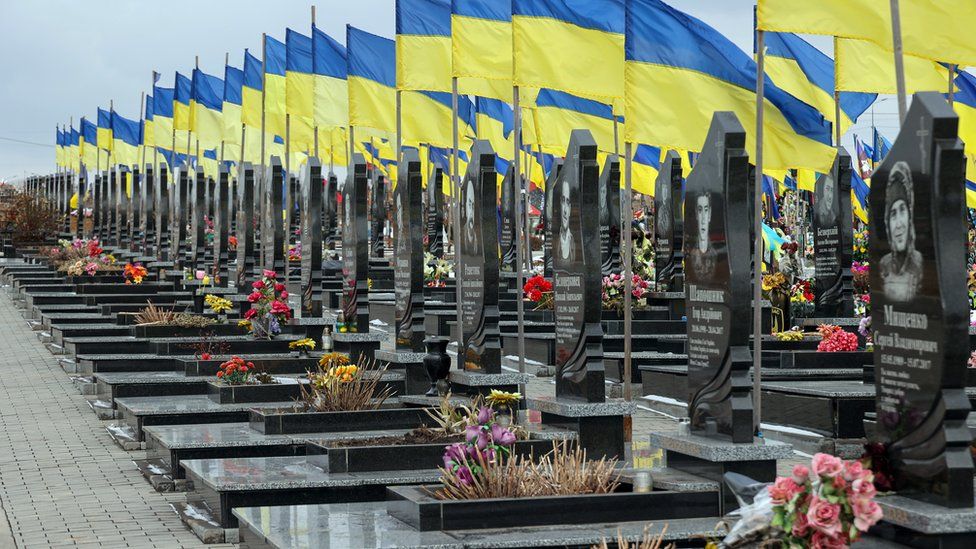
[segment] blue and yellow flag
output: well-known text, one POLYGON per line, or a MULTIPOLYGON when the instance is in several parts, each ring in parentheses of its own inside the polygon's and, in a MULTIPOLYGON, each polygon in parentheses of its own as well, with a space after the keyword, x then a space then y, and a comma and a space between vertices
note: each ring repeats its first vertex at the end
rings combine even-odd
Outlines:
POLYGON ((264 128, 267 133, 283 137, 286 132, 286 95, 287 91, 286 80, 287 51, 285 44, 270 36, 265 36, 264 57, 264 94, 265 124, 264 128))
MULTIPOLYGON (((453 147, 452 97, 449 93, 429 91, 401 91, 401 133, 403 142, 409 145, 418 146, 423 143, 436 146, 453 147)), ((458 96, 458 119, 459 137, 462 141, 475 135, 475 121, 474 106, 466 96, 458 96)), ((461 142, 460 148, 466 148, 465 144, 461 142)))
POLYGON ((171 149, 173 144, 174 88, 166 88, 155 86, 153 88, 153 124, 154 142, 160 147, 171 149))
POLYGON ((347 78, 347 59, 346 48, 324 32, 312 25, 312 52, 315 96, 314 105, 314 123, 319 129, 320 148, 333 141, 332 133, 334 129, 347 126, 349 122, 349 106, 347 78))
POLYGON ((851 171, 851 180, 852 186, 851 193, 853 214, 863 223, 868 223, 868 211, 870 187, 867 181, 861 177, 855 166, 851 171))
POLYGON ((624 96, 623 76, 624 72, 625 8, 624 0, 561 1, 557 0, 512 0, 513 54, 513 76, 515 85, 530 88, 549 88, 609 103, 624 96), (572 67, 585 67, 585 70, 567 70, 572 67))
POLYGON ((395 132, 396 126, 396 47, 394 41, 347 25, 347 63, 349 106, 349 124, 353 127, 363 127, 386 132, 395 132))
POLYGON ((144 147, 153 147, 155 144, 154 121, 155 117, 154 110, 154 99, 152 95, 147 95, 145 98, 145 102, 141 140, 141 145, 144 147))
POLYGON ((175 87, 173 108, 174 129, 189 131, 191 128, 191 114, 190 103, 192 99, 193 88, 191 79, 176 71, 175 80, 175 87))
POLYGON ((113 164, 133 167, 139 165, 140 125, 138 121, 128 119, 113 111, 111 114, 112 120, 114 148, 113 153, 113 164))
MULTIPOLYGON (((841 38, 835 38, 834 49, 836 61, 836 88, 841 91, 875 92, 893 94, 897 92, 893 50, 870 41, 841 38)), ((903 55, 904 70, 906 93, 911 94, 920 91, 931 91, 944 92, 948 89, 949 69, 940 63, 922 57, 903 55)))
POLYGON ((112 151, 113 145, 113 140, 112 111, 97 108, 97 144, 100 149, 108 151, 112 151))
POLYGON ((242 91, 242 123, 250 127, 260 129, 261 125, 263 78, 262 71, 262 64, 260 60, 245 50, 244 57, 242 91))
POLYGON ((61 167, 65 165, 64 154, 64 133, 59 126, 56 128, 55 153, 55 158, 56 166, 61 167))
MULTIPOLYGON (((835 123, 834 84, 834 63, 832 59, 795 34, 770 32, 765 34, 764 40, 766 49, 765 66, 766 73, 778 87, 804 102, 818 109, 829 122, 835 123)), ((866 93, 842 92, 840 96, 841 119, 840 124, 841 133, 845 132, 876 99, 876 94, 866 93)))
POLYGON ((290 29, 286 29, 286 106, 289 117, 290 151, 311 151, 314 145, 314 88, 312 42, 312 38, 290 29))
POLYGON ((451 81, 452 70, 451 65, 451 0, 396 0, 395 16, 396 70, 396 87, 400 90, 425 90, 451 93, 451 81))
POLYGON ((653 197, 655 193, 655 183, 660 171, 661 161, 662 154, 666 154, 658 147, 644 144, 639 144, 633 149, 632 166, 632 189, 637 192, 653 197))
POLYGON ((475 97, 477 138, 488 140, 497 157, 508 159, 512 158, 514 151, 513 131, 514 127, 514 115, 512 107, 506 102, 496 99, 481 97, 475 97))
POLYGON ((964 71, 959 71, 954 81, 959 90, 954 96, 953 108, 959 117, 958 135, 965 145, 966 167, 966 195, 968 208, 976 208, 976 77, 964 71))
POLYGON ((539 129, 539 142, 542 151, 555 154, 564 154, 568 147, 571 132, 575 129, 586 129, 590 131, 599 149, 604 152, 615 152, 614 127, 614 118, 611 105, 580 97, 561 91, 549 89, 541 89, 536 99, 535 114, 539 129))
MULTIPOLYGON (((872 162, 876 164, 882 161, 891 149, 892 144, 889 140, 879 133, 876 127, 872 128, 873 135, 872 142, 871 158, 872 162)), ((959 84, 957 82, 957 89, 959 88, 959 84)))
POLYGON ((194 69, 192 75, 193 80, 191 102, 191 130, 199 142, 201 147, 206 149, 219 147, 224 133, 224 127, 222 114, 224 87, 223 80, 215 76, 207 74, 198 69, 194 69))
POLYGON ((97 131, 97 125, 89 121, 83 116, 80 121, 80 129, 79 152, 81 163, 91 170, 96 170, 100 163, 99 159, 97 131))
MULTIPOLYGON (((756 65, 752 58, 721 34, 699 20, 672 8, 659 0, 627 0, 626 97, 626 142, 645 143, 678 150, 701 150, 714 112, 732 111, 745 128, 754 128, 756 119, 756 65)), ((809 168, 825 172, 831 168, 836 151, 831 145, 831 126, 817 110, 780 89, 767 77, 765 85, 764 169, 779 170, 809 168)), ((746 147, 750 157, 755 159, 756 143, 754 130, 746 133, 746 147)))
POLYGON ((227 160, 240 161, 240 151, 242 127, 242 102, 243 70, 229 65, 225 65, 223 98, 222 99, 223 125, 223 133, 222 140, 225 145, 224 155, 227 160))
MULTIPOLYGON (((766 31, 791 32, 806 34, 818 34, 872 41, 888 50, 892 50, 892 26, 889 2, 876 0, 759 0, 757 9, 758 29, 766 31)), ((971 39, 972 29, 976 27, 976 11, 971 4, 940 0, 903 0, 900 5, 900 19, 904 54, 966 66, 976 65, 976 42, 971 39)))
POLYGON ((452 75, 458 78, 459 93, 510 101, 513 97, 512 88, 513 65, 512 42, 512 11, 509 3, 495 0, 452 0, 450 26, 452 61, 452 75))
POLYGON ((73 126, 69 126, 67 141, 69 167, 76 171, 80 171, 80 133, 73 126))

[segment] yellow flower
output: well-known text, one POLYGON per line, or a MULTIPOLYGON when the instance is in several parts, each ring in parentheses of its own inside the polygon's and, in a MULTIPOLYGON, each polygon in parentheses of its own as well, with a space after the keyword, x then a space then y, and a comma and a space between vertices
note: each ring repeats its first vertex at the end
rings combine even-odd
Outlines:
POLYGON ((490 406, 500 406, 505 405, 510 406, 514 405, 521 400, 522 396, 519 392, 514 393, 492 389, 489 395, 484 399, 490 406))
POLYGON ((336 366, 341 366, 348 365, 350 361, 348 356, 341 353, 333 352, 324 354, 319 360, 319 365, 324 368, 336 366))
POLYGON ((251 323, 248 319, 243 319, 238 321, 237 325, 239 326, 237 327, 243 328, 249 330, 251 329, 251 323))
POLYGON ((303 338, 289 343, 289 349, 298 349, 313 350, 317 347, 315 341, 310 338, 303 338))

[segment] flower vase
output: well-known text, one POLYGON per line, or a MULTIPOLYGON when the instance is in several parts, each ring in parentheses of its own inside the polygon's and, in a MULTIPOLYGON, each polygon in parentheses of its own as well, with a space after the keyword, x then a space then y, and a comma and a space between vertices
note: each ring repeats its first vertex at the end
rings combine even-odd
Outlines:
POLYGON ((495 421, 503 427, 508 428, 517 423, 517 408, 512 407, 507 404, 501 404, 494 406, 495 413, 495 421))
POLYGON ((274 338, 271 330, 271 321, 270 317, 260 318, 256 317, 251 320, 251 328, 252 336, 256 339, 265 339, 270 340, 274 338))
POLYGON ((451 366, 451 360, 446 350, 449 342, 448 338, 438 337, 428 337, 424 342, 426 346, 427 352, 423 360, 423 364, 428 377, 431 382, 431 388, 427 391, 426 396, 443 396, 448 393, 449 385, 447 379, 451 366))

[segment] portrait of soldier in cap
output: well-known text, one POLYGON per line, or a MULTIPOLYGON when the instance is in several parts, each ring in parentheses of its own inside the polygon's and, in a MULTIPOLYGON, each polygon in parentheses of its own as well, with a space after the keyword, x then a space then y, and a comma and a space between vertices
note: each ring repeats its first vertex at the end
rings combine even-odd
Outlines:
POLYGON ((884 221, 890 252, 882 257, 879 268, 885 294, 889 301, 906 302, 912 300, 920 290, 923 276, 923 267, 922 254, 916 249, 914 221, 914 199, 912 175, 908 163, 902 161, 896 163, 890 171, 885 198, 884 221))

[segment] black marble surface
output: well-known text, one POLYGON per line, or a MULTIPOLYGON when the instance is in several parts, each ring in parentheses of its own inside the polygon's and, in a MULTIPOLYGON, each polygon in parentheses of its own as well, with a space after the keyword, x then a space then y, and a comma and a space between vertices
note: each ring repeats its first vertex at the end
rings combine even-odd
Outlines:
POLYGON ((681 155, 675 151, 668 151, 655 182, 655 194, 654 199, 655 215, 654 222, 656 283, 659 291, 682 291, 681 282, 683 270, 683 251, 682 247, 683 237, 683 206, 680 199, 683 179, 682 174, 681 155), (675 200, 676 195, 679 199, 675 200))
POLYGON ((403 152, 398 174, 399 178, 394 193, 394 276, 396 349, 421 353, 424 349, 424 302, 423 289, 424 265, 422 203, 422 179, 421 164, 418 152, 412 149, 408 149, 403 152))

